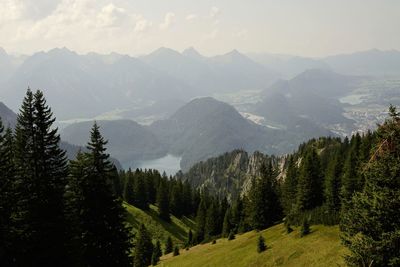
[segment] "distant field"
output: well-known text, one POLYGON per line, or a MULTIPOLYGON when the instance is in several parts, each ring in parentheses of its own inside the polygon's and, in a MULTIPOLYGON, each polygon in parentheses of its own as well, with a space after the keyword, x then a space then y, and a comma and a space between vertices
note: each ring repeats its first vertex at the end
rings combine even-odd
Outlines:
POLYGON ((218 239, 216 244, 212 245, 211 243, 193 247, 189 251, 181 250, 179 256, 174 257, 170 254, 162 257, 158 266, 177 266, 182 267, 189 266, 193 267, 216 266, 238 267, 251 266, 255 267, 270 266, 345 266, 342 256, 347 250, 340 243, 338 227, 330 227, 318 225, 311 228, 312 232, 307 236, 301 238, 299 234, 299 228, 290 234, 286 234, 283 224, 279 224, 268 229, 258 233, 254 231, 246 233, 241 235, 237 235, 235 240, 229 241, 226 239, 218 239), (266 241, 267 249, 265 252, 257 253, 257 240, 260 233, 262 234, 266 241))
POLYGON ((166 222, 162 220, 158 217, 157 208, 156 206, 150 205, 149 211, 144 211, 126 203, 124 205, 128 211, 128 215, 127 219, 129 223, 133 226, 135 232, 139 227, 142 222, 151 234, 154 241, 158 239, 163 246, 168 236, 171 236, 175 244, 183 244, 187 237, 189 230, 195 227, 193 221, 185 217, 181 219, 171 216, 171 222, 166 222))

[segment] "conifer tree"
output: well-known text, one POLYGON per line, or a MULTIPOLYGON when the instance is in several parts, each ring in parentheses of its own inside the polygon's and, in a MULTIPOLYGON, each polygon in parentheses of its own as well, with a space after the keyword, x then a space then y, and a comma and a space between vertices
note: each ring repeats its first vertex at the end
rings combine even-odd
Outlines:
POLYGON ((171 191, 170 205, 170 209, 173 214, 178 217, 181 217, 183 214, 184 209, 183 204, 182 194, 183 188, 182 183, 179 181, 178 181, 174 183, 174 184, 171 191))
POLYGON ((340 194, 341 182, 340 178, 341 176, 341 172, 340 151, 337 151, 331 160, 328 165, 325 181, 324 193, 326 205, 329 211, 339 211, 341 202, 340 198, 340 194))
POLYGON ((193 237, 193 233, 191 229, 190 229, 188 233, 188 237, 186 243, 187 247, 189 247, 193 245, 193 240, 194 242, 193 237))
POLYGON ((153 245, 151 239, 151 237, 149 233, 143 224, 142 223, 138 230, 137 236, 135 244, 134 257, 133 256, 134 267, 145 267, 150 265, 152 260, 153 250, 153 245))
POLYGON ((265 240, 263 236, 261 234, 258 239, 257 246, 257 252, 260 253, 266 250, 265 240))
POLYGON ((297 211, 301 211, 300 212, 314 208, 322 204, 322 191, 320 168, 319 158, 315 150, 316 149, 312 149, 307 152, 302 161, 300 169, 298 184, 297 189, 296 202, 297 211))
POLYGON ((368 163, 363 170, 366 179, 364 187, 362 191, 354 194, 343 211, 341 220, 342 240, 351 253, 346 259, 348 265, 353 266, 396 266, 400 266, 400 252, 399 248, 400 236, 400 142, 400 116, 395 107, 390 106, 389 111, 390 117, 377 129, 377 144, 368 163))
POLYGON ((288 161, 288 165, 286 175, 286 177, 284 181, 282 191, 283 207, 286 215, 290 214, 290 213, 294 207, 296 198, 297 188, 297 175, 298 177, 297 170, 295 160, 293 156, 289 156, 288 161))
POLYGON ((231 214, 231 210, 229 207, 226 211, 224 218, 222 234, 222 237, 227 237, 229 234, 233 229, 231 214))
POLYGON ((173 256, 176 256, 180 255, 179 251, 179 247, 177 246, 174 247, 173 256))
POLYGON ((262 166, 261 171, 262 177, 258 180, 253 181, 253 185, 251 190, 249 194, 249 222, 253 229, 260 230, 265 228, 273 223, 277 219, 280 214, 280 210, 279 207, 280 205, 277 193, 277 187, 273 170, 271 162, 269 162, 268 166, 264 165, 262 166))
POLYGON ((300 231, 300 236, 302 237, 309 234, 310 232, 310 227, 309 220, 306 218, 304 218, 303 221, 300 231))
POLYGON ((14 264, 19 265, 41 266, 46 265, 64 266, 69 264, 66 253, 66 220, 64 214, 64 194, 67 172, 67 160, 64 151, 59 148, 60 139, 57 128, 52 127, 55 119, 41 91, 38 91, 34 94, 28 89, 17 119, 14 154, 16 170, 15 190, 18 196, 16 200, 13 232, 17 238, 14 242, 15 247, 14 264))
POLYGON ((173 242, 170 236, 169 235, 166 241, 164 254, 168 254, 172 252, 174 247, 173 242))
POLYGON ((169 200, 168 196, 167 187, 163 178, 160 182, 157 192, 157 200, 158 210, 160 218, 161 218, 166 221, 170 221, 169 206, 169 200))
POLYGON ((196 221, 197 225, 196 238, 196 242, 199 243, 203 241, 205 237, 206 226, 206 222, 207 212, 205 203, 204 199, 202 199, 197 210, 196 221))
POLYGON ((159 262, 160 258, 162 255, 161 245, 159 239, 158 241, 157 239, 156 244, 154 247, 152 255, 151 264, 155 266, 159 262))
POLYGON ((133 174, 131 170, 130 168, 126 174, 126 178, 124 190, 124 200, 128 203, 132 205, 136 204, 135 203, 134 186, 135 183, 133 174))
POLYGON ((217 222, 218 216, 218 211, 216 207, 215 203, 211 203, 211 204, 208 209, 206 214, 205 231, 205 238, 208 240, 212 237, 218 234, 218 220, 217 222))
POLYGON ((149 206, 148 207, 147 194, 144 174, 138 170, 136 170, 135 175, 134 193, 135 199, 134 197, 136 207, 143 210, 147 210, 149 206))
POLYGON ((0 262, 6 266, 10 266, 12 263, 12 256, 11 245, 13 242, 13 238, 11 234, 12 222, 11 218, 14 208, 16 198, 14 189, 15 167, 13 160, 13 137, 11 129, 8 127, 3 135, 3 128, 1 118, 0 119, 0 262))
POLYGON ((230 241, 230 240, 234 240, 235 239, 235 235, 233 231, 232 230, 229 234, 227 239, 230 241))
POLYGON ((90 152, 78 156, 77 160, 71 163, 71 174, 69 188, 69 204, 78 216, 77 225, 73 228, 77 230, 76 237, 82 251, 82 264, 85 266, 130 266, 130 252, 131 248, 129 228, 125 225, 125 218, 126 212, 120 200, 114 193, 112 189, 112 185, 111 176, 114 169, 109 159, 109 155, 105 153, 107 141, 102 136, 96 123, 95 122, 90 134, 90 141, 87 147, 90 152))

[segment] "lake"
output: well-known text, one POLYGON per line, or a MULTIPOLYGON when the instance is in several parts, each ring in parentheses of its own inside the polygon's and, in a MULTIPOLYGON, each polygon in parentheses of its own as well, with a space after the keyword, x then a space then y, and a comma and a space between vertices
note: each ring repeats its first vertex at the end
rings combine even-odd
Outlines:
POLYGON ((137 168, 146 169, 157 169, 161 174, 165 171, 168 175, 175 175, 180 169, 180 165, 181 157, 179 157, 172 155, 169 154, 161 158, 150 160, 141 160, 123 164, 123 169, 128 169, 129 167, 133 170, 137 168))

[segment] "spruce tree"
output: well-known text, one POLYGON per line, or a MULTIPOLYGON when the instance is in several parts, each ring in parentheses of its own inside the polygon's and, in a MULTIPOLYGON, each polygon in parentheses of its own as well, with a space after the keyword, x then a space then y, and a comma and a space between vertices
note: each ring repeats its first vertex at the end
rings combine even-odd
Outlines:
POLYGON ((204 229, 205 234, 205 238, 208 240, 212 237, 218 234, 218 211, 215 203, 211 203, 211 204, 208 209, 206 214, 205 231, 204 229))
POLYGON ((126 174, 126 179, 125 183, 123 197, 124 195, 124 200, 128 203, 132 205, 136 204, 135 203, 134 184, 135 183, 133 174, 131 170, 130 168, 126 174))
POLYGON ((321 178, 319 157, 314 149, 309 150, 302 160, 299 176, 296 199, 296 207, 299 212, 310 210, 322 204, 322 194, 323 190, 321 182, 321 178))
POLYGON ((160 258, 162 255, 161 245, 159 239, 158 241, 157 239, 156 244, 154 247, 151 261, 151 264, 155 266, 159 262, 160 258))
POLYGON ((261 167, 261 172, 262 176, 259 180, 254 180, 253 183, 252 188, 249 194, 249 204, 247 209, 249 210, 249 222, 253 229, 260 230, 265 228, 271 225, 277 219, 280 214, 280 205, 277 193, 277 186, 271 162, 269 162, 267 167, 265 164, 261 167))
POLYGON ((13 238, 11 234, 12 225, 12 221, 11 217, 13 212, 16 199, 14 187, 15 169, 13 158, 13 137, 11 129, 8 127, 3 135, 3 127, 0 117, 0 262, 6 266, 10 266, 13 260, 12 255, 11 246, 13 242, 13 238))
POLYGON ((186 243, 187 247, 188 247, 192 246, 194 242, 192 241, 194 241, 193 238, 193 234, 191 228, 188 233, 188 235, 186 243))
POLYGON ((197 243, 201 243, 204 239, 205 237, 206 225, 207 211, 204 199, 202 199, 197 210, 196 220, 197 226, 196 237, 196 241, 197 243))
POLYGON ((180 255, 179 248, 180 247, 176 246, 174 247, 173 256, 177 256, 180 255))
POLYGON ((309 220, 306 218, 304 218, 303 221, 300 231, 300 236, 303 237, 306 235, 308 235, 310 232, 310 227, 309 220))
POLYGON ((222 237, 227 237, 229 234, 233 229, 231 214, 231 210, 229 207, 226 211, 224 218, 222 234, 222 237))
POLYGON ((288 161, 288 166, 287 168, 286 175, 282 188, 282 197, 283 207, 286 215, 290 214, 296 203, 297 183, 297 178, 298 174, 294 156, 289 156, 288 161))
POLYGON ((363 170, 366 179, 364 187, 362 191, 354 194, 343 211, 341 220, 342 240, 351 253, 346 259, 349 266, 368 266, 372 264, 374 266, 400 266, 400 252, 399 248, 400 236, 400 120, 400 116, 395 107, 390 106, 389 113, 390 117, 381 125, 377 129, 377 145, 373 151, 372 156, 366 165, 363 170))
POLYGON ((165 180, 161 180, 157 191, 157 201, 159 216, 162 219, 166 221, 170 221, 169 206, 169 201, 166 183, 165 180))
POLYGON ((134 202, 136 207, 143 210, 148 210, 149 206, 148 205, 147 194, 145 180, 144 174, 137 169, 135 172, 135 179, 134 190, 135 202, 134 202))
POLYGON ((260 253, 266 250, 265 240, 263 236, 261 234, 258 239, 257 246, 257 252, 260 253))
POLYGON ((55 119, 41 91, 38 91, 34 94, 28 89, 18 116, 15 134, 15 154, 16 175, 15 188, 17 195, 15 206, 14 226, 12 231, 17 238, 14 243, 15 247, 14 261, 16 265, 42 266, 46 265, 63 266, 69 264, 65 244, 67 243, 65 234, 67 227, 66 219, 64 215, 64 195, 67 173, 67 160, 64 151, 59 148, 60 139, 57 128, 53 127, 55 119))
POLYGON ((134 264, 135 267, 145 267, 150 265, 151 263, 153 252, 153 248, 154 248, 152 243, 150 234, 149 233, 143 224, 141 224, 138 230, 137 236, 136 238, 134 254, 133 260, 134 264))
POLYGON ((112 185, 111 176, 114 169, 109 159, 109 155, 105 153, 107 141, 103 138, 96 123, 94 123, 90 135, 90 140, 87 147, 89 152, 78 157, 77 160, 71 163, 71 171, 69 195, 69 205, 76 213, 79 218, 77 224, 74 228, 77 231, 76 238, 82 250, 82 261, 84 266, 130 266, 130 253, 131 247, 130 236, 130 232, 125 223, 126 212, 120 200, 114 193, 112 189, 112 185))
POLYGON ((232 230, 229 234, 227 239, 230 241, 230 240, 234 240, 235 239, 235 235, 233 231, 232 230))
POLYGON ((174 247, 172 239, 169 235, 166 241, 164 254, 168 254, 172 252, 174 247))

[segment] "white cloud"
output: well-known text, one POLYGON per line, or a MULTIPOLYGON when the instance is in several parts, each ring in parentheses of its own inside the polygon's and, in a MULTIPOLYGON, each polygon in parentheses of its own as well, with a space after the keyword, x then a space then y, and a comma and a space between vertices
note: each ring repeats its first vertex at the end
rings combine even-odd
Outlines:
POLYGON ((247 29, 242 29, 238 31, 233 34, 233 37, 235 37, 239 39, 245 39, 247 37, 248 31, 247 29))
POLYGON ((169 13, 166 13, 164 20, 164 22, 159 25, 160 29, 163 30, 168 29, 175 21, 175 14, 171 12, 167 12, 169 13))
POLYGON ((185 19, 188 21, 191 21, 196 19, 197 17, 198 19, 198 15, 196 14, 191 14, 187 15, 185 19))
POLYGON ((140 15, 136 22, 134 30, 134 32, 139 33, 147 31, 148 29, 152 27, 152 22, 145 19, 141 16, 140 15))
POLYGON ((0 22, 3 22, 15 20, 22 18, 24 11, 25 7, 23 2, 15 0, 16 1, 10 0, 4 0, 0 1, 0 22))
POLYGON ((107 27, 117 26, 117 24, 123 20, 126 15, 126 12, 124 8, 118 7, 111 3, 103 7, 97 16, 98 22, 100 26, 107 27))
POLYGON ((218 7, 214 6, 211 8, 211 9, 209 14, 211 18, 214 18, 218 16, 221 12, 221 11, 218 7))

